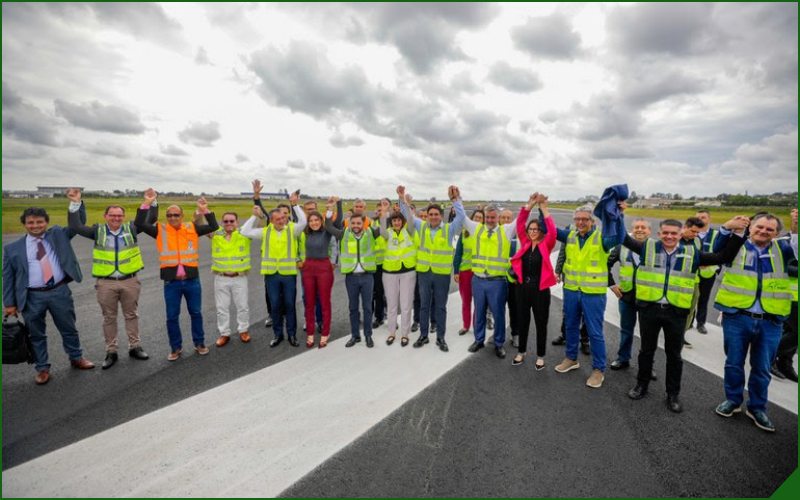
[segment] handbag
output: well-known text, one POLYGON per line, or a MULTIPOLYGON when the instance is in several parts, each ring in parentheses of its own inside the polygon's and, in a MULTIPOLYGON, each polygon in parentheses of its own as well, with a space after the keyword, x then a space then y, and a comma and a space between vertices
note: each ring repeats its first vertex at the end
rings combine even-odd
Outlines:
POLYGON ((31 364, 34 360, 32 343, 27 325, 16 315, 12 316, 4 315, 2 325, 2 364, 17 364, 25 362, 31 364))

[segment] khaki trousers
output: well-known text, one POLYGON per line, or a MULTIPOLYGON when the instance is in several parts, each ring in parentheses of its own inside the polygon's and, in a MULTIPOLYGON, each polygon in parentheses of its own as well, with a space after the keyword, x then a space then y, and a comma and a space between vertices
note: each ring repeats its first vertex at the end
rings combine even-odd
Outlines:
POLYGON ((137 308, 141 288, 141 284, 137 276, 126 280, 98 279, 95 286, 97 298, 104 319, 103 324, 103 331, 107 352, 116 352, 118 347, 118 329, 117 320, 119 305, 122 309, 130 349, 140 346, 139 330, 137 308))

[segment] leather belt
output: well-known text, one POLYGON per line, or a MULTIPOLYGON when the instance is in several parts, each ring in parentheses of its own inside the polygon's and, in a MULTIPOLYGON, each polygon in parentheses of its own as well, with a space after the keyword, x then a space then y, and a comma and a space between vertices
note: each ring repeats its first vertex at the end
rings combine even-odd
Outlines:
POLYGON ((752 318, 758 320, 762 320, 779 321, 779 317, 773 314, 767 313, 755 313, 745 310, 739 310, 738 313, 752 318))
POLYGON ((221 276, 228 277, 236 277, 244 275, 244 273, 238 272, 216 272, 216 274, 221 276))
POLYGON ((98 279, 121 281, 136 277, 136 273, 132 273, 134 274, 125 275, 120 277, 114 277, 110 276, 106 277, 99 277, 98 279))
POLYGON ((28 288, 29 291, 44 292, 53 290, 67 283, 67 279, 62 279, 61 281, 51 286, 41 287, 32 287, 28 288))

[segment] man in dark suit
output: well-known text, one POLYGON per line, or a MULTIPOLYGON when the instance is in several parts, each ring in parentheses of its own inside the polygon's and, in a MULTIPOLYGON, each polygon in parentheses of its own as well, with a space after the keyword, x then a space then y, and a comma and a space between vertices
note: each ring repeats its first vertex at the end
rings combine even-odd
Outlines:
POLYGON ((75 311, 71 292, 68 286, 69 281, 81 282, 82 276, 77 259, 69 243, 76 233, 70 229, 57 226, 48 229, 49 217, 45 209, 33 207, 25 209, 20 218, 26 229, 27 235, 4 247, 2 272, 4 313, 11 316, 21 313, 29 329, 34 353, 36 375, 35 380, 38 385, 46 384, 50 380, 46 331, 46 314, 48 310, 62 338, 64 348, 70 359, 73 367, 79 369, 94 369, 94 364, 83 357, 78 334, 75 324, 75 311))

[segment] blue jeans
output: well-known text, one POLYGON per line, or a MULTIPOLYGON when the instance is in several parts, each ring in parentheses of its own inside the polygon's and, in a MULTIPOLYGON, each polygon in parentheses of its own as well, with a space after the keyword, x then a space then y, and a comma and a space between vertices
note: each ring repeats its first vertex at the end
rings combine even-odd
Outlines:
POLYGON ((630 362, 634 333, 634 329, 636 325, 637 317, 635 304, 619 300, 620 326, 620 343, 617 357, 617 361, 622 362, 630 362))
POLYGON ((749 348, 751 370, 748 382, 749 400, 747 405, 749 409, 766 411, 768 396, 768 386, 771 379, 770 368, 775 357, 782 333, 782 323, 765 319, 759 320, 740 314, 724 313, 722 324, 726 358, 724 374, 724 385, 726 398, 737 405, 742 405, 745 380, 744 364, 749 348))
POLYGON ((363 325, 365 337, 370 338, 372 335, 372 321, 373 307, 372 302, 374 282, 374 278, 372 273, 348 273, 345 278, 345 283, 349 301, 349 313, 352 338, 360 338, 359 321, 359 299, 361 303, 363 311, 363 325))
POLYGON ((201 305, 202 292, 199 278, 167 281, 164 285, 164 296, 166 305, 167 323, 167 331, 171 349, 175 351, 182 348, 182 335, 179 322, 180 314, 181 298, 185 297, 188 311, 190 315, 192 339, 195 346, 204 345, 204 332, 201 305))
POLYGON ((491 311, 494 318, 494 343, 496 347, 502 347, 505 341, 505 313, 508 290, 508 282, 504 279, 486 279, 473 275, 472 281, 473 299, 475 307, 475 325, 474 330, 475 342, 483 345, 485 338, 487 305, 491 311))
POLYGON ((265 275, 265 283, 272 306, 273 330, 275 338, 283 338, 283 332, 284 319, 285 317, 286 327, 288 337, 292 338, 296 336, 297 327, 296 306, 296 295, 297 275, 282 275, 276 272, 275 274, 265 275))
POLYGON ((437 274, 430 272, 417 273, 417 281, 419 286, 420 296, 420 337, 427 337, 429 333, 431 310, 433 309, 434 322, 436 326, 437 339, 444 339, 446 326, 446 308, 450 284, 450 274, 444 275, 437 274))
POLYGON ((46 331, 46 313, 48 310, 62 338, 62 345, 70 360, 77 360, 82 358, 82 351, 78 334, 75 324, 75 311, 71 292, 69 286, 65 284, 49 291, 28 291, 25 308, 21 313, 28 328, 33 348, 35 368, 38 372, 49 368, 46 331))
POLYGON ((566 357, 572 360, 577 360, 580 335, 581 316, 587 328, 592 354, 592 368, 604 372, 606 364, 606 352, 603 334, 604 313, 607 299, 605 293, 599 294, 588 294, 578 291, 564 289, 564 296, 563 301, 565 321, 566 345, 566 357))

